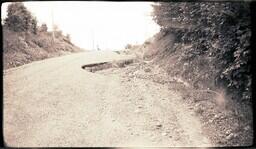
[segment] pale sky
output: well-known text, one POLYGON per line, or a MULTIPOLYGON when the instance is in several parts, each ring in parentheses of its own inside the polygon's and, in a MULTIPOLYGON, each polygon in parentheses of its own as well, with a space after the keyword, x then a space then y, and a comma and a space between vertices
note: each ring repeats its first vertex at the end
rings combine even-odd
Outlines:
MULTIPOLYGON (((142 43, 148 38, 152 36, 159 31, 159 27, 152 19, 150 15, 153 10, 151 6, 152 2, 95 2, 67 1, 59 2, 24 2, 24 5, 36 16, 39 23, 46 23, 51 31, 52 23, 52 12, 53 14, 53 22, 62 30, 64 34, 70 33, 72 42, 82 48, 90 50, 94 47, 96 50, 97 44, 101 50, 114 50, 123 49, 126 44, 131 43, 131 44, 142 43)), ((5 18, 6 14, 6 10, 9 3, 2 3, 2 18, 5 18)))

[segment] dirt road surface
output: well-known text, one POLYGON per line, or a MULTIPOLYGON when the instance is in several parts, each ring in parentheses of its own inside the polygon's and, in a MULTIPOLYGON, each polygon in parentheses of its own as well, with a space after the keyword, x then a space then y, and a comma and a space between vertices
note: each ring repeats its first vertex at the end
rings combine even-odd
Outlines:
POLYGON ((107 75, 89 72, 80 67, 87 64, 128 58, 126 57, 113 52, 88 52, 74 54, 31 63, 17 68, 6 70, 4 73, 4 138, 6 145, 14 147, 79 147, 83 146, 114 147, 150 147, 157 146, 161 147, 200 146, 212 146, 211 142, 203 133, 199 119, 182 102, 180 94, 169 89, 165 85, 137 78, 128 80, 118 75, 107 75))

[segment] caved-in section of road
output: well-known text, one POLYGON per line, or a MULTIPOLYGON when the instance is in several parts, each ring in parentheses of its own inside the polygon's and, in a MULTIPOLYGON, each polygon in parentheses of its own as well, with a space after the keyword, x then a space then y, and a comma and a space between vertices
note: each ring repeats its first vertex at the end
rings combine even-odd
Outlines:
POLYGON ((83 64, 82 69, 84 69, 90 72, 91 72, 95 73, 94 72, 106 69, 113 68, 121 68, 125 67, 130 64, 134 63, 134 60, 133 59, 129 59, 127 60, 123 60, 108 62, 97 63, 84 65, 83 64))

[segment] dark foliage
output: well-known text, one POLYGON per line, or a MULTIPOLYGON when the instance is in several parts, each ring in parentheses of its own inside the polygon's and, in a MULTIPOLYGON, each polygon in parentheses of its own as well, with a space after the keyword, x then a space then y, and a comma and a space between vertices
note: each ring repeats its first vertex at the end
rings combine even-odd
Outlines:
POLYGON ((44 23, 43 23, 40 28, 40 32, 47 32, 48 30, 48 28, 46 24, 44 23))
POLYGON ((30 13, 24 5, 24 4, 20 2, 15 2, 17 3, 13 3, 9 5, 8 6, 7 13, 7 17, 4 21, 4 25, 9 29, 16 32, 20 32, 22 31, 27 32, 31 32, 35 34, 37 33, 37 21, 35 17, 30 13))
POLYGON ((199 57, 204 57, 211 60, 209 63, 213 64, 215 80, 216 86, 226 87, 230 93, 235 93, 239 99, 249 101, 251 98, 251 90, 250 51, 251 24, 250 19, 250 3, 246 2, 220 2, 222 3, 214 2, 199 2, 195 3, 189 2, 162 2, 154 5, 154 21, 161 26, 161 32, 175 33, 176 37, 175 42, 181 44, 192 44, 192 47, 183 52, 181 59, 185 61, 190 62, 199 57))

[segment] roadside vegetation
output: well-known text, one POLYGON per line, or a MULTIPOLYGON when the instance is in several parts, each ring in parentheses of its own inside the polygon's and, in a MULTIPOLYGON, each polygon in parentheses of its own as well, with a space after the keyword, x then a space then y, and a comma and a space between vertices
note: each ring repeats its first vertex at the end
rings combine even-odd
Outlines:
POLYGON ((154 9, 153 17, 156 23, 160 25, 161 29, 160 32, 150 39, 149 39, 141 46, 126 45, 144 52, 144 59, 154 59, 157 63, 166 68, 171 76, 180 76, 184 79, 189 82, 197 89, 203 89, 208 88, 214 90, 223 89, 227 94, 233 95, 232 99, 248 103, 251 103, 251 52, 250 47, 251 29, 250 6, 250 2, 226 2, 224 3, 212 2, 190 3, 182 2, 162 2, 153 5, 154 9))
POLYGON ((55 25, 53 31, 48 31, 47 25, 45 24, 38 25, 38 21, 24 5, 24 4, 20 2, 16 2, 9 5, 7 11, 7 16, 3 22, 2 28, 3 38, 3 55, 4 69, 10 68, 23 65, 37 60, 42 60, 48 58, 70 53, 73 52, 78 52, 82 50, 73 44, 70 39, 70 34, 63 35, 62 31, 55 25))
POLYGON ((227 146, 246 144, 250 145, 252 142, 252 95, 251 80, 252 82, 250 41, 251 35, 251 15, 249 2, 196 2, 161 2, 153 4, 154 11, 152 15, 155 22, 161 27, 160 32, 140 46, 136 45, 127 45, 127 48, 143 53, 143 60, 152 60, 154 64, 166 70, 169 78, 179 78, 185 85, 190 84, 179 91, 183 94, 184 103, 185 102, 192 106, 205 125, 205 130, 209 132, 214 144, 227 146))

